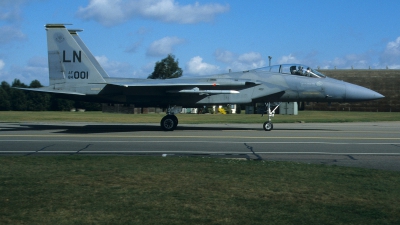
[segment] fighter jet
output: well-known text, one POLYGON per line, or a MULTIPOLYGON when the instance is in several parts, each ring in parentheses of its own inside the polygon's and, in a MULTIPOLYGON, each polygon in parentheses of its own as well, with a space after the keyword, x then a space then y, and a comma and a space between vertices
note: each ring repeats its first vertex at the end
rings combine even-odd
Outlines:
POLYGON ((168 109, 160 124, 162 129, 166 131, 172 131, 178 126, 178 119, 175 114, 179 113, 182 107, 198 108, 208 105, 235 104, 248 104, 261 103, 265 104, 269 120, 263 124, 263 129, 270 132, 273 128, 272 118, 280 104, 271 108, 272 102, 348 102, 373 100, 383 98, 384 96, 372 90, 346 82, 330 78, 308 66, 297 64, 283 64, 245 71, 235 72, 206 76, 179 78, 162 80, 109 77, 78 35, 79 29, 67 29, 65 24, 45 24, 47 35, 49 74, 50 86, 38 88, 19 88, 23 90, 50 93, 62 98, 83 101, 104 103, 133 104, 137 107, 160 107, 168 109))

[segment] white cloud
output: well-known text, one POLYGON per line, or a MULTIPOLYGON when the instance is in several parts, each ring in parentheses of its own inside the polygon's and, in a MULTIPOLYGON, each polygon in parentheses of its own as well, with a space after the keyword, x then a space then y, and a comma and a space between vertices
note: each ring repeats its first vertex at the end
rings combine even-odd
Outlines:
POLYGON ((134 73, 133 70, 132 66, 128 63, 115 61, 111 61, 105 56, 95 56, 96 59, 102 67, 107 73, 110 77, 121 77, 132 78, 134 73))
POLYGON ((3 24, 7 24, 0 27, 0 45, 8 44, 14 41, 21 41, 26 39, 26 35, 22 32, 20 28, 20 24, 22 20, 21 11, 22 13, 21 6, 29 1, 27 0, 2 0, 0 3, 0 20, 3 24))
POLYGON ((129 9, 123 6, 127 3, 124 3, 120 0, 90 0, 89 5, 84 8, 81 7, 78 9, 77 16, 85 20, 89 20, 92 19, 106 26, 111 26, 115 24, 121 23, 127 20, 127 16, 128 12, 125 11, 129 9))
POLYGON ((213 4, 200 5, 197 1, 195 4, 181 5, 173 0, 134 0, 130 1, 124 0, 90 0, 88 6, 79 8, 76 14, 79 18, 86 20, 94 20, 106 26, 111 26, 122 23, 130 19, 139 17, 148 19, 159 20, 164 22, 186 24, 192 24, 202 22, 208 22, 212 21, 216 15, 229 11, 229 5, 213 4))
POLYGON ((24 3, 28 1, 24 0, 3 0, 1 1, 0 2, 0 20, 3 21, 13 22, 22 20, 21 19, 21 11, 20 6, 24 3))
POLYGON ((253 68, 257 68, 265 66, 266 62, 265 61, 260 53, 252 52, 248 52, 250 53, 245 53, 239 56, 238 58, 238 62, 247 67, 253 68))
POLYGON ((135 68, 130 64, 125 62, 111 61, 105 56, 101 56, 95 56, 96 59, 110 77, 134 78, 147 78, 148 75, 152 73, 154 68, 155 62, 148 63, 143 66, 140 68, 135 68))
POLYGON ((215 57, 217 61, 224 62, 222 63, 228 64, 228 68, 234 71, 241 71, 246 70, 263 67, 267 64, 266 63, 261 54, 256 52, 250 52, 239 55, 237 55, 229 51, 223 50, 217 50, 214 54, 215 57))
POLYGON ((381 55, 379 61, 380 59, 380 64, 385 67, 387 66, 392 69, 399 69, 400 67, 400 38, 399 36, 396 40, 388 43, 385 49, 381 55))
POLYGON ((215 51, 214 55, 217 61, 219 61, 225 63, 230 63, 234 61, 235 59, 235 54, 229 51, 225 50, 223 50, 219 49, 215 51))
POLYGON ((28 60, 28 66, 37 67, 47 68, 48 66, 48 58, 46 57, 35 56, 28 60))
POLYGON ((201 5, 197 2, 192 5, 186 5, 182 6, 177 3, 173 0, 154 0, 152 1, 140 1, 140 14, 148 18, 154 18, 166 22, 178 23, 187 24, 191 24, 201 22, 209 22, 213 20, 216 14, 223 13, 229 10, 229 5, 211 4, 201 5))
POLYGON ((335 68, 348 69, 352 68, 357 69, 366 69, 370 67, 376 67, 376 65, 377 64, 373 65, 371 57, 375 54, 371 52, 365 52, 367 53, 357 54, 349 54, 342 57, 336 57, 331 61, 329 61, 325 63, 320 67, 325 68, 335 68))
POLYGON ((0 71, 4 68, 5 64, 4 61, 0 59, 0 71))
POLYGON ((154 41, 147 50, 147 52, 146 54, 150 56, 157 56, 155 57, 162 56, 167 56, 167 55, 172 53, 175 45, 181 44, 186 40, 176 37, 165 37, 161 39, 154 41))
POLYGON ((203 62, 203 59, 199 56, 194 56, 186 65, 186 70, 189 74, 198 75, 209 75, 214 74, 219 72, 219 68, 220 67, 213 65, 203 62))
MULTIPOLYGON (((48 77, 48 73, 47 58, 41 57, 32 57, 25 66, 11 66, 9 70, 1 70, 0 68, 0 73, 1 81, 5 81, 11 84, 14 79, 18 79, 22 82, 28 85, 34 80, 39 80, 42 85, 48 85, 49 81, 48 77)), ((1 59, 0 61, 0 65, 3 61, 1 59)))
POLYGON ((326 60, 322 61, 317 59, 317 52, 312 52, 303 56, 305 57, 300 57, 297 55, 291 54, 281 57, 277 62, 278 64, 291 63, 300 63, 324 69, 331 69, 335 68, 342 69, 348 69, 352 68, 357 69, 366 69, 370 68, 375 69, 383 69, 387 67, 390 69, 400 69, 400 36, 393 41, 388 42, 385 48, 380 51, 376 50, 369 50, 362 53, 353 53, 342 56, 336 57, 331 60, 326 60))
POLYGON ((282 56, 278 61, 277 60, 278 64, 296 63, 300 63, 300 60, 299 60, 294 56, 291 54, 290 54, 286 56, 282 56))
POLYGON ((14 41, 21 41, 26 39, 26 35, 22 33, 22 31, 21 30, 11 26, 3 26, 1 27, 0 28, 0 45, 5 44, 7 44, 14 41))

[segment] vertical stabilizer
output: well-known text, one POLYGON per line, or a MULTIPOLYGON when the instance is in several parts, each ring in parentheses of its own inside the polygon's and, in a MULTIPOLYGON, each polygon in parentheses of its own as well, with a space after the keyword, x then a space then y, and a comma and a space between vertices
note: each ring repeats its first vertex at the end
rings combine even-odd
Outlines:
POLYGON ((89 59, 102 76, 103 77, 109 77, 109 76, 100 65, 91 52, 84 43, 77 33, 78 32, 83 31, 81 30, 76 30, 68 29, 68 30, 72 36, 79 45, 85 52, 89 59))
POLYGON ((76 38, 73 37, 63 24, 46 24, 47 35, 48 55, 50 85, 64 83, 77 84, 75 85, 94 83, 105 83, 104 77, 105 72, 98 63, 90 52, 80 39, 78 41, 83 43, 79 44, 76 38))

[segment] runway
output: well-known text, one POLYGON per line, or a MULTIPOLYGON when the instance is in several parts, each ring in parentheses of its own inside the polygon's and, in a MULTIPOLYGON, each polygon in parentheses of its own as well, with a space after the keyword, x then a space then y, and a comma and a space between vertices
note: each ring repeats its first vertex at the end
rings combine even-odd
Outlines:
POLYGON ((256 159, 263 160, 288 161, 360 167, 400 171, 400 122, 348 123, 280 123, 274 124, 274 130, 270 132, 263 131, 262 124, 208 124, 196 125, 180 124, 174 132, 165 132, 160 130, 159 124, 116 124, 94 123, 61 123, 0 123, 0 155, 71 155, 138 155, 171 156, 203 156, 256 159))

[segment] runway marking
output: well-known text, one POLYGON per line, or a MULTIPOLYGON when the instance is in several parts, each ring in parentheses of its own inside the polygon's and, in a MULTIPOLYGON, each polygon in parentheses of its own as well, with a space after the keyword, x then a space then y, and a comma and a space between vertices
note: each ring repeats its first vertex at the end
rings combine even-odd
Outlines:
MULTIPOLYGON (((391 134, 400 134, 400 132, 396 131, 361 131, 353 130, 355 131, 336 130, 309 130, 305 129, 303 130, 299 130, 295 128, 291 129, 293 130, 287 129, 282 130, 276 129, 273 130, 274 133, 277 132, 283 133, 288 132, 293 132, 298 131, 312 133, 312 132, 325 133, 368 133, 391 134)), ((266 132, 262 129, 247 129, 245 130, 222 130, 220 131, 227 132, 236 132, 251 131, 255 131, 266 132)), ((181 130, 176 130, 176 132, 179 132, 181 130)))
POLYGON ((400 145, 400 142, 353 142, 355 143, 349 142, 311 142, 307 141, 301 142, 295 141, 297 142, 281 142, 271 141, 273 142, 265 141, 248 141, 250 142, 242 141, 177 141, 179 140, 173 141, 150 141, 152 142, 146 141, 133 140, 129 141, 119 141, 111 140, 107 141, 97 140, 71 140, 65 139, 67 140, 0 140, 0 142, 58 142, 63 142, 86 143, 146 143, 150 144, 155 143, 201 143, 224 144, 241 144, 245 143, 250 144, 316 144, 339 145, 393 145, 395 146, 400 145))
MULTIPOLYGON (((113 154, 134 153, 139 154, 137 153, 154 154, 183 154, 181 153, 188 154, 199 155, 203 154, 214 155, 229 155, 248 154, 252 153, 247 151, 243 152, 211 152, 189 151, 135 151, 131 151, 79 151, 81 152, 73 151, 42 151, 38 152, 34 151, 0 151, 0 154, 25 154, 29 153, 44 154, 55 153, 62 154, 60 153, 67 154, 72 154, 70 153, 79 154, 100 154, 109 153, 113 154)), ((256 154, 298 154, 303 155, 307 154, 322 155, 385 155, 400 156, 400 153, 381 153, 383 152, 375 153, 350 153, 346 152, 346 153, 322 152, 258 152, 257 150, 256 154)))
POLYGON ((308 136, 300 137, 302 136, 294 137, 281 137, 277 136, 271 137, 255 137, 233 136, 137 136, 115 135, 116 136, 111 135, 107 136, 97 135, 0 135, 0 137, 37 137, 56 138, 63 137, 86 138, 141 138, 176 138, 174 139, 181 138, 200 138, 221 139, 225 139, 223 138, 230 139, 320 139, 343 140, 400 140, 400 138, 372 137, 312 137, 308 136))

